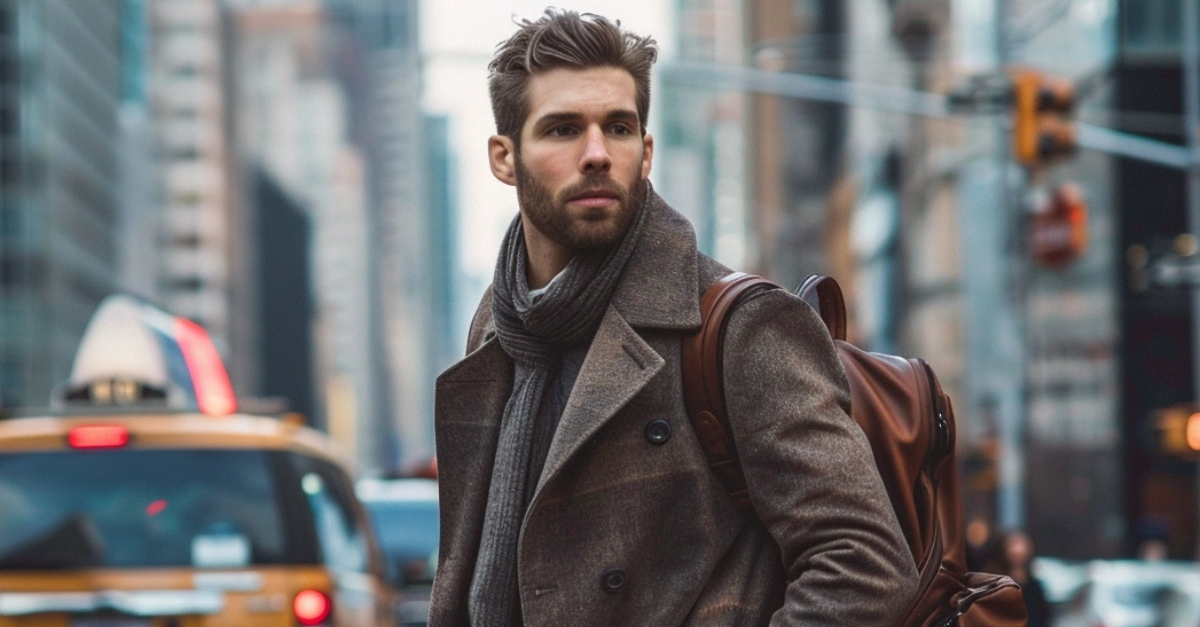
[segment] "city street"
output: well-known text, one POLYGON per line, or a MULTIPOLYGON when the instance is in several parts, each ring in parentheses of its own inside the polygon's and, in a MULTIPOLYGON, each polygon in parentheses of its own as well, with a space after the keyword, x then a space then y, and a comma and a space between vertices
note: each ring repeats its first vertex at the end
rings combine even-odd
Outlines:
MULTIPOLYGON (((616 177, 572 181, 572 192, 534 205, 540 175, 576 176, 556 151, 584 134, 566 124, 538 131, 561 142, 541 153, 500 132, 488 81, 495 46, 549 3, 526 0, 0 0, 0 627, 200 627, 208 625, 425 625, 442 532, 483 522, 450 517, 438 485, 438 421, 475 425, 474 409, 447 418, 433 400, 439 377, 496 330, 497 267, 509 223, 532 206, 551 216, 584 206, 596 215, 618 199, 616 177), (492 325, 467 338, 480 315, 492 325)), ((1038 587, 1028 627, 1200 627, 1200 6, 1193 0, 570 0, 553 5, 603 14, 656 41, 647 118, 631 111, 601 140, 628 147, 654 192, 684 217, 697 250, 731 270, 759 275, 793 292, 813 273, 834 277, 843 291, 845 340, 866 352, 922 359, 948 399, 924 383, 947 450, 953 449, 967 566, 1038 587), (1025 556, 1008 553, 1012 538, 1023 538, 1025 556)), ((646 349, 613 350, 664 377, 679 377, 680 341, 700 320, 694 306, 675 321, 617 308, 611 292, 603 310, 646 349)), ((672 426, 666 402, 633 395, 619 405, 651 413, 632 434, 596 426, 580 443, 696 443, 686 419, 672 426)), ((612 460, 592 453, 557 463, 576 480, 612 460)), ((495 470, 484 461, 442 474, 488 487, 495 470)), ((667 264, 635 270, 660 279, 645 302, 669 302, 667 264)), ((529 304, 551 292, 531 290, 532 254, 519 255, 529 304)), ((554 402, 574 408, 574 371, 554 402)), ((538 446, 558 454, 553 421, 538 446)), ((601 358, 580 352, 577 371, 601 358)))

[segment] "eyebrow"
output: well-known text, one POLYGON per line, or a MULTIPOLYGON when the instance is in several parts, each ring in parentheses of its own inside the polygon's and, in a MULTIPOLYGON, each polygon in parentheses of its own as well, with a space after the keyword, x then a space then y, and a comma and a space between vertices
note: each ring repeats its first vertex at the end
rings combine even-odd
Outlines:
MULTIPOLYGON (((578 113, 570 112, 554 112, 546 114, 539 118, 535 126, 540 129, 550 125, 577 121, 582 115, 578 113)), ((638 116, 636 111, 624 109, 620 109, 610 112, 606 117, 606 121, 615 121, 638 122, 638 116)))

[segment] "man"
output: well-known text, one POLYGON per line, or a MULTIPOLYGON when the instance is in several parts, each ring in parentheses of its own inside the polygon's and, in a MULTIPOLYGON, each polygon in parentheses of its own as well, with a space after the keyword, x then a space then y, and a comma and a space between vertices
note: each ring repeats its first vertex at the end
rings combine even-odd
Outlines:
POLYGON ((498 179, 516 188, 520 210, 503 243, 492 287, 483 299, 469 333, 469 355, 438 378, 436 430, 443 521, 440 560, 431 603, 430 627, 670 626, 777 625, 887 627, 913 595, 917 575, 863 435, 848 416, 849 388, 827 333, 809 306, 779 289, 758 295, 734 312, 725 340, 724 373, 729 414, 753 501, 753 511, 739 510, 711 471, 684 409, 680 368, 680 339, 700 328, 699 295, 728 270, 697 251, 692 228, 648 184, 654 144, 645 127, 649 104, 649 72, 657 54, 653 40, 629 34, 602 17, 549 10, 536 22, 527 22, 494 53, 489 84, 498 133, 488 140, 491 169, 498 179))

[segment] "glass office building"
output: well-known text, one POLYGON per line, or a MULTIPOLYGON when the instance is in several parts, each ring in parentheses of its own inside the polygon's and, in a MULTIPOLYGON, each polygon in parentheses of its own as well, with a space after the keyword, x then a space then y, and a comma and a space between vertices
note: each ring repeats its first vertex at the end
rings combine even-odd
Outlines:
POLYGON ((67 377, 76 345, 95 306, 114 288, 116 271, 115 227, 118 213, 116 162, 117 109, 121 95, 120 48, 121 36, 120 3, 49 0, 34 2, 0 1, 0 407, 45 405, 54 386, 67 377))

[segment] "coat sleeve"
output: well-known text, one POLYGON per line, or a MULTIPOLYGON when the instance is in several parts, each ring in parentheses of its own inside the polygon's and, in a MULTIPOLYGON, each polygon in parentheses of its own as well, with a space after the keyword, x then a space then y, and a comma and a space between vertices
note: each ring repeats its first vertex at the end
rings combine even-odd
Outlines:
POLYGON ((755 511, 780 547, 788 582, 784 605, 772 618, 771 626, 820 626, 889 627, 916 591, 917 572, 876 467, 865 435, 849 416, 849 390, 846 376, 828 333, 816 313, 804 301, 782 290, 769 290, 741 305, 730 320, 724 343, 723 364, 728 414, 755 511))

